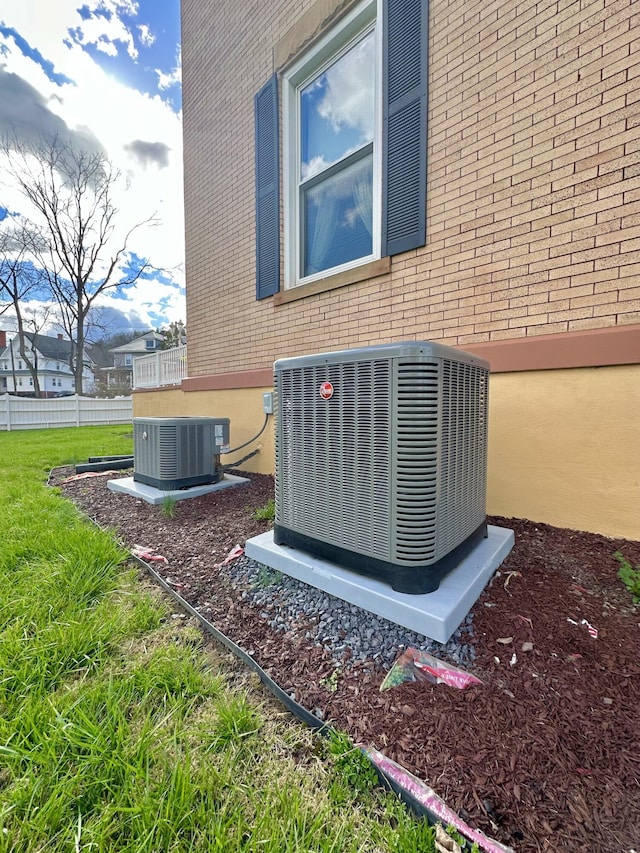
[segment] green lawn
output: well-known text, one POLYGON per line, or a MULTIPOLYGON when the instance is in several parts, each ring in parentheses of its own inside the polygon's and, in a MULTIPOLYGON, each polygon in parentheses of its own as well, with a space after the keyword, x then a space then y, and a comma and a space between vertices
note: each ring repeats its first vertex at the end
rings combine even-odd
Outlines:
POLYGON ((175 851, 282 853, 305 851, 431 853, 434 847, 431 828, 408 813, 395 797, 374 786, 372 771, 344 737, 323 740, 292 719, 255 687, 255 678, 236 664, 225 650, 211 648, 188 620, 176 618, 170 602, 123 563, 127 556, 108 533, 97 530, 45 482, 49 468, 95 455, 131 452, 131 426, 27 431, 0 433, 0 500, 3 522, 0 559, 0 851, 112 851, 133 853, 175 851))

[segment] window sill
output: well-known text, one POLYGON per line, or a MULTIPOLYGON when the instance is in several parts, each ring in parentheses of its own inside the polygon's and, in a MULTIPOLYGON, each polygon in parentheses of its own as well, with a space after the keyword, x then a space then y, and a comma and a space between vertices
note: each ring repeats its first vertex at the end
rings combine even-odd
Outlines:
POLYGON ((331 275, 308 284, 303 284, 274 294, 274 305, 281 305, 307 297, 380 276, 389 273, 391 269, 391 257, 385 257, 355 268, 331 275))

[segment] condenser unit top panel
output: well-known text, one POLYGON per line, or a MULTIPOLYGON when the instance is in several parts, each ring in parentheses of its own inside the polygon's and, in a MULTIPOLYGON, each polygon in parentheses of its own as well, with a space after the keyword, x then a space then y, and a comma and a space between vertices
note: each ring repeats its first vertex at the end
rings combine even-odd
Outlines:
POLYGON ((217 418, 201 416, 178 416, 176 417, 137 417, 133 418, 133 424, 146 424, 160 426, 171 426, 196 425, 201 424, 204 426, 219 424, 224 424, 228 426, 230 422, 228 418, 217 418))
POLYGON ((451 347, 433 342, 419 341, 406 341, 330 352, 279 359, 275 363, 274 367, 276 371, 285 371, 322 364, 331 364, 355 362, 364 362, 372 360, 404 358, 422 358, 443 359, 470 364, 488 370, 490 365, 487 361, 467 352, 451 347))

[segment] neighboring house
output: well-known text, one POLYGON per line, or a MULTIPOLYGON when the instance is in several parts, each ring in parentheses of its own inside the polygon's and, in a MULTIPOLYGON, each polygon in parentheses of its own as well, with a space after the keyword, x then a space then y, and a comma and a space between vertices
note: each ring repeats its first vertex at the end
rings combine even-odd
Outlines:
MULTIPOLYGON (((37 369, 37 375, 42 397, 57 397, 75 394, 74 377, 70 367, 71 343, 60 334, 54 337, 26 332, 25 342, 30 361, 37 369)), ((11 393, 20 396, 35 396, 33 379, 26 363, 22 358, 17 335, 8 341, 6 331, 0 331, 0 393, 11 393)), ((86 356, 83 374, 83 392, 90 392, 93 387, 93 373, 91 360, 86 356)))
MULTIPOLYGON (((179 390, 134 394, 135 415, 168 413, 229 416, 233 444, 256 434, 262 419, 261 394, 272 388, 272 364, 275 358, 407 339, 440 341, 478 354, 491 361, 488 511, 640 540, 640 429, 640 44, 634 3, 596 0, 561 3, 532 0, 299 0, 264 0, 257 15, 255 4, 182 0, 182 24, 188 352, 188 376, 179 390)), ((261 452, 247 468, 273 471, 272 443, 263 439, 261 452)))
POLYGON ((154 331, 150 331, 128 343, 108 350, 113 356, 113 365, 101 369, 101 380, 109 387, 114 385, 130 390, 132 386, 133 368, 133 362, 135 358, 157 352, 161 347, 164 341, 164 336, 154 331))
POLYGON ((113 368, 113 357, 109 351, 104 347, 98 344, 87 344, 86 351, 93 363, 95 390, 100 396, 100 391, 107 387, 107 380, 109 377, 109 370, 113 368))

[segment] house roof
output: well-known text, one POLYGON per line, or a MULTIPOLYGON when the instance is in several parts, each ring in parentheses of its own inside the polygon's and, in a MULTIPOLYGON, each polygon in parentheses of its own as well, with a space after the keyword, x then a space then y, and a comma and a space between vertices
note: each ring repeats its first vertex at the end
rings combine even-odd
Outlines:
POLYGON ((110 353, 112 351, 106 349, 99 345, 87 345, 85 351, 98 369, 113 367, 113 359, 110 353))
POLYGON ((126 344, 108 350, 112 353, 137 354, 147 352, 146 342, 149 340, 154 340, 158 342, 164 342, 164 337, 155 331, 151 331, 143 335, 126 344))
MULTIPOLYGON (((64 364, 68 364, 70 359, 72 345, 70 340, 54 337, 26 332, 23 337, 29 342, 42 358, 58 361, 64 364)), ((11 343, 15 355, 19 352, 19 344, 18 335, 16 334, 10 343, 11 343)), ((92 362, 91 356, 85 348, 85 356, 84 361, 86 367, 88 361, 92 362)), ((8 345, 2 352, 3 355, 9 351, 8 345)))
MULTIPOLYGON (((29 340, 43 357, 63 361, 68 361, 71 354, 71 341, 62 339, 26 332, 24 334, 25 339, 29 340)), ((17 335, 15 339, 17 347, 17 335)))

